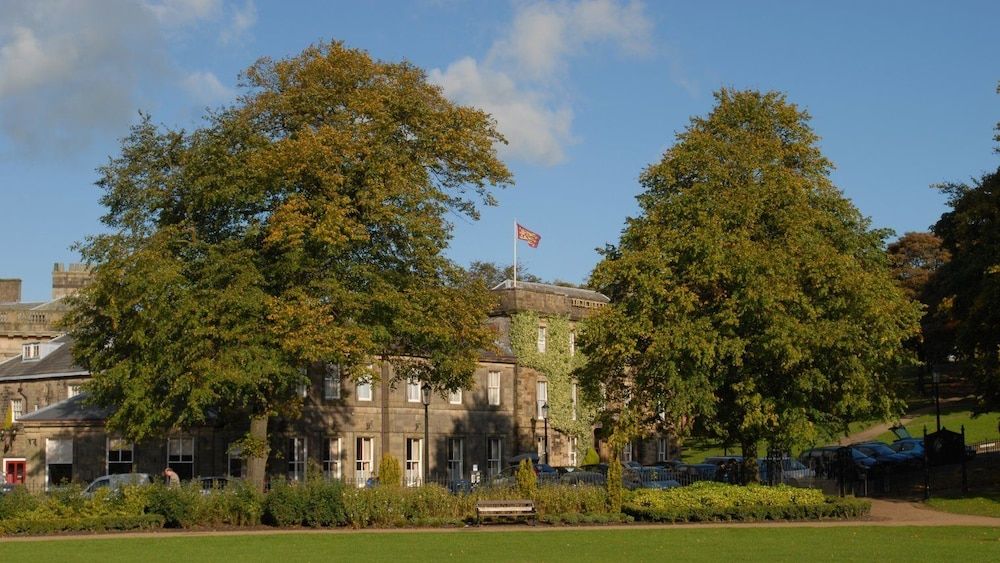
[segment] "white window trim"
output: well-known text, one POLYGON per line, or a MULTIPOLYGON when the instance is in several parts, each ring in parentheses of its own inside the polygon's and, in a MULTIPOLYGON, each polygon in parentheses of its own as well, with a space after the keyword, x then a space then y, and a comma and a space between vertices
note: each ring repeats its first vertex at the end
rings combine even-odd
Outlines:
POLYGON ((341 399, 341 368, 339 364, 333 363, 327 363, 325 366, 325 371, 323 383, 324 395, 324 399, 329 400, 341 399))
POLYGON ((357 382, 356 389, 356 399, 359 401, 369 402, 373 400, 373 387, 371 379, 362 379, 357 382), (363 388, 367 392, 362 393, 363 388))
POLYGON ((40 359, 40 343, 34 342, 32 343, 27 343, 22 345, 22 361, 36 361, 40 359))
POLYGON ((503 466, 502 462, 503 456, 503 439, 500 437, 489 437, 487 444, 487 472, 490 477, 496 477, 502 470, 503 466), (493 447, 494 443, 497 445, 496 450, 496 457, 493 456, 493 447))
POLYGON ((417 403, 421 402, 421 381, 414 379, 409 379, 406 384, 406 401, 409 403, 417 403))
POLYGON ((106 467, 105 474, 111 474, 111 464, 128 464, 135 468, 134 443, 115 436, 108 436, 106 439, 106 467), (121 461, 119 453, 119 460, 111 460, 111 455, 112 451, 117 452, 129 452, 130 461, 127 462, 121 461), (121 441, 129 447, 126 449, 112 449, 112 442, 116 441, 121 441))
POLYGON ((422 438, 406 438, 405 451, 407 459, 405 460, 404 477, 406 486, 419 486, 422 482, 422 471, 424 442, 422 438), (416 457, 413 459, 414 452, 416 457), (416 448, 416 452, 412 451, 416 448))
POLYGON ((543 326, 539 326, 537 333, 537 349, 538 353, 545 353, 547 346, 547 327, 543 326))
POLYGON ((461 405, 463 402, 463 389, 457 389, 457 390, 449 392, 449 404, 456 405, 461 405))
POLYGON ((9 407, 10 408, 11 416, 12 421, 17 421, 24 416, 24 408, 25 404, 23 398, 14 398, 16 399, 11 399, 9 407))
POLYGON ((308 441, 303 437, 290 437, 288 442, 290 450, 288 457, 288 468, 287 475, 290 480, 304 482, 307 477, 308 441))
POLYGON ((327 437, 324 464, 324 473, 328 479, 342 479, 343 450, 343 441, 341 437, 327 437), (336 452, 334 455, 332 451, 335 448, 336 452))
POLYGON ((492 406, 499 406, 501 403, 501 371, 490 371, 488 374, 488 403, 492 406), (496 384, 493 386, 494 380, 496 384))
POLYGON ((543 420, 542 406, 548 403, 547 392, 547 381, 538 381, 536 384, 536 415, 538 420, 543 420))
POLYGON ((367 481, 372 475, 374 471, 374 459, 375 443, 374 438, 365 436, 360 436, 355 439, 355 485, 360 488, 366 486, 367 481), (365 457, 365 443, 368 443, 367 453, 367 457, 365 457))

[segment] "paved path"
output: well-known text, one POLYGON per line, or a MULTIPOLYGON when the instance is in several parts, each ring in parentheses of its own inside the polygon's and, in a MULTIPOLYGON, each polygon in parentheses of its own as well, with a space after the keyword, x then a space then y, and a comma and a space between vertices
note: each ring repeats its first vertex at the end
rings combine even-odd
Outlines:
POLYGON ((386 533, 490 533, 510 531, 543 533, 557 530, 660 529, 730 528, 823 527, 880 526, 892 527, 983 526, 1000 528, 1000 518, 954 514, 929 509, 916 502, 872 499, 872 511, 870 517, 864 520, 784 521, 780 522, 653 524, 640 524, 603 526, 489 525, 479 527, 447 528, 366 529, 362 530, 342 529, 285 529, 263 528, 205 531, 179 530, 164 530, 152 532, 15 537, 3 537, 1 542, 97 539, 234 536, 239 535, 329 534, 386 533))
MULTIPOLYGON (((883 433, 888 432, 891 426, 895 426, 897 423, 880 423, 853 434, 841 438, 838 443, 842 445, 873 440, 883 433)), ((934 413, 936 408, 933 404, 913 411, 904 416, 899 420, 898 424, 905 426, 922 415, 934 413)), ((962 403, 970 399, 967 397, 950 397, 940 399, 941 406, 962 403)), ((912 435, 918 436, 916 432, 912 435)))

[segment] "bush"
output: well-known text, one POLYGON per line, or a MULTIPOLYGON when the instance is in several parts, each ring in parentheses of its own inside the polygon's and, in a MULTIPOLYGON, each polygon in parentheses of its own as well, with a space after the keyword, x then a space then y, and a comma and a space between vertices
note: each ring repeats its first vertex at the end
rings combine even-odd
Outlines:
POLYGON ((867 501, 824 496, 821 491, 784 486, 770 487, 758 485, 739 486, 710 482, 699 482, 689 486, 666 490, 640 490, 630 493, 622 510, 638 520, 662 522, 785 520, 831 518, 857 518, 869 513, 871 504, 867 501))
POLYGON ((146 486, 146 494, 147 502, 146 511, 151 514, 157 514, 163 516, 165 527, 191 527, 205 523, 210 524, 219 522, 214 513, 210 515, 206 513, 204 505, 208 503, 208 499, 214 495, 203 495, 199 483, 191 483, 181 487, 156 484, 146 486))
POLYGON ((330 527, 344 525, 347 521, 344 506, 344 485, 339 481, 326 481, 318 479, 308 481, 300 492, 305 497, 301 500, 303 507, 303 524, 312 527, 330 527))
POLYGON ((302 525, 305 521, 306 501, 304 495, 298 486, 283 479, 275 479, 272 483, 270 490, 264 498, 262 518, 265 524, 282 527, 302 525))
POLYGON ((17 486, 9 494, 0 495, 0 520, 15 518, 32 511, 36 509, 40 503, 39 497, 31 493, 23 486, 17 486))
POLYGON ((622 466, 617 456, 613 456, 609 463, 606 483, 607 493, 608 511, 612 513, 617 513, 621 512, 623 495, 622 466))
POLYGON ((537 489, 537 475, 534 470, 533 464, 527 459, 523 459, 520 464, 516 473, 516 478, 517 488, 520 494, 524 497, 530 499, 534 498, 535 493, 537 489))
POLYGON ((385 454, 380 461, 378 471, 378 478, 379 486, 394 487, 399 487, 402 483, 402 471, 399 460, 390 454, 385 454))
POLYGON ((71 517, 38 519, 26 518, 17 518, 0 520, 0 535, 23 534, 27 535, 48 534, 70 531, 89 531, 94 532, 136 530, 143 529, 154 529, 163 527, 164 519, 161 515, 146 514, 146 515, 125 516, 71 517))
POLYGON ((583 459, 582 465, 595 465, 600 463, 600 458, 597 452, 593 447, 589 447, 583 459))

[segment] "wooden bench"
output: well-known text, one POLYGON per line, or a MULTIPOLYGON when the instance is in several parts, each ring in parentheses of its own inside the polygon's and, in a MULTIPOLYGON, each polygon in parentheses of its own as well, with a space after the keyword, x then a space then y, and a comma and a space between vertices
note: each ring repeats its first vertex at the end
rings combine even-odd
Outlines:
POLYGON ((480 500, 476 505, 477 524, 481 524, 483 517, 509 517, 514 518, 521 517, 532 518, 537 523, 536 511, 532 500, 480 500))

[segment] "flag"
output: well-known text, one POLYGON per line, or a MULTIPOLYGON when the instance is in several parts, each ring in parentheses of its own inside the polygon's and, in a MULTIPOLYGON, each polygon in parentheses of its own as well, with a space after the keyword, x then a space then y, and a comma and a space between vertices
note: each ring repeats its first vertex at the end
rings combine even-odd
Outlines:
POLYGON ((525 228, 519 224, 517 224, 517 239, 526 241, 530 247, 537 248, 538 245, 541 239, 540 235, 532 231, 525 228))

